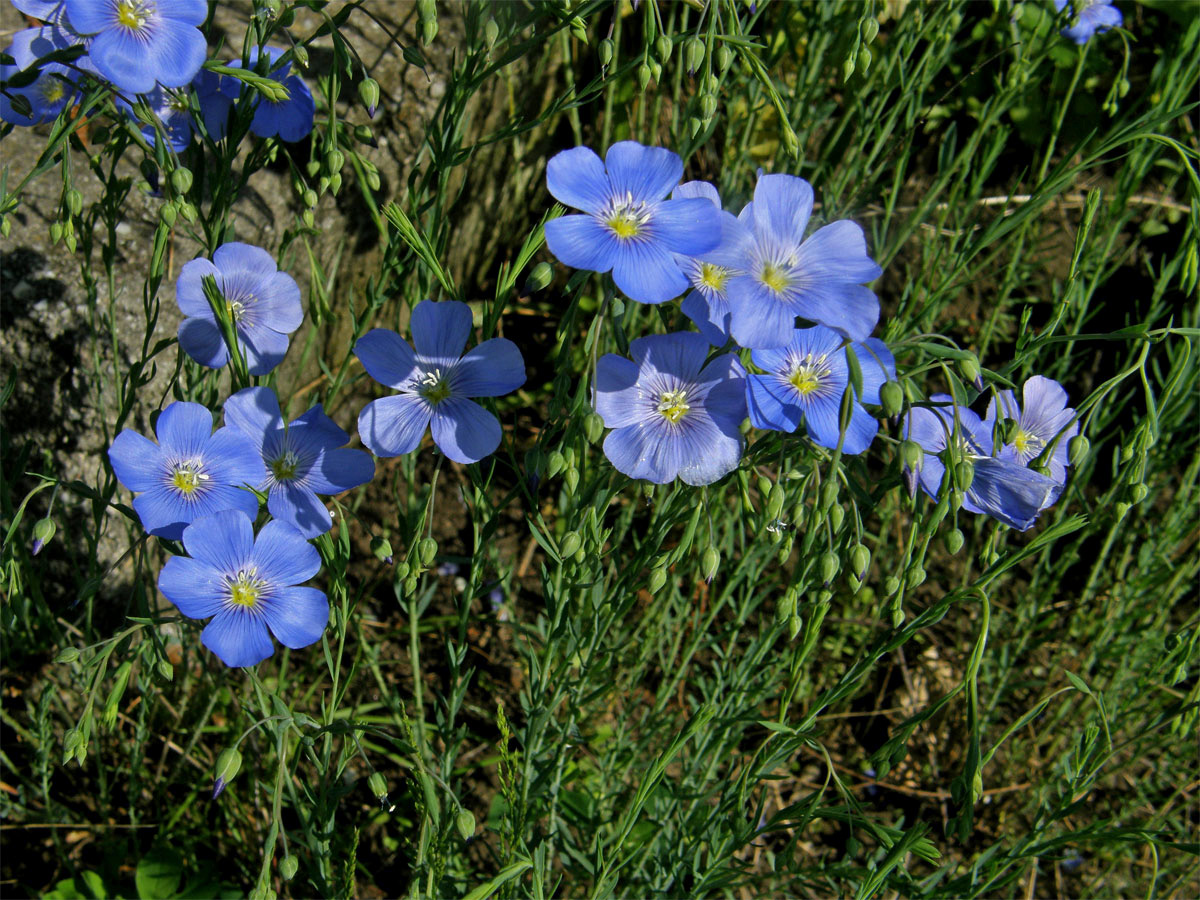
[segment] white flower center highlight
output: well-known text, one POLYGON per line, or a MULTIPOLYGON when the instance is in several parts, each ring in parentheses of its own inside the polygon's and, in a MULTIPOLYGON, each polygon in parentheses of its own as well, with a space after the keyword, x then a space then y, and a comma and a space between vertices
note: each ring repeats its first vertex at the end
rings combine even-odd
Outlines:
POLYGON ((711 294, 723 295, 730 275, 729 269, 715 264, 707 263, 701 263, 696 283, 697 287, 711 294))
POLYGON ((423 374, 418 380, 418 392, 422 397, 435 406, 450 397, 451 389, 448 379, 444 378, 440 369, 436 368, 423 374))
POLYGON ((656 409, 665 419, 673 424, 677 423, 687 415, 691 408, 687 400, 687 393, 683 390, 672 390, 663 392, 660 396, 656 409))
POLYGON ((169 483, 176 491, 186 499, 191 499, 202 486, 204 482, 209 480, 210 476, 204 473, 202 463, 199 459, 176 462, 171 468, 169 475, 169 483))
POLYGON ((600 221, 621 241, 628 241, 643 237, 650 220, 650 214, 645 203, 634 201, 631 193, 627 192, 624 197, 614 198, 606 209, 599 216, 600 221))
POLYGON ((802 397, 806 397, 820 390, 831 374, 831 371, 824 356, 816 358, 808 356, 795 362, 787 376, 787 381, 802 397))
POLYGON ((131 31, 138 31, 142 29, 155 10, 155 4, 146 0, 121 0, 116 4, 117 21, 123 27, 131 31))
POLYGON ((226 300, 226 311, 234 323, 240 322, 244 317, 246 310, 246 306, 241 300, 226 300))
POLYGON ((267 582, 257 575, 257 571, 253 566, 240 571, 233 577, 226 577, 226 586, 229 592, 229 603, 236 606, 252 609, 258 604, 267 587, 267 582))
POLYGON ((1045 442, 1037 436, 1029 432, 1019 429, 1015 435, 1013 443, 1019 454, 1024 455, 1037 456, 1045 446, 1045 442))
POLYGON ((269 463, 269 467, 276 481, 282 482, 294 479, 300 462, 298 455, 293 451, 288 449, 269 463))

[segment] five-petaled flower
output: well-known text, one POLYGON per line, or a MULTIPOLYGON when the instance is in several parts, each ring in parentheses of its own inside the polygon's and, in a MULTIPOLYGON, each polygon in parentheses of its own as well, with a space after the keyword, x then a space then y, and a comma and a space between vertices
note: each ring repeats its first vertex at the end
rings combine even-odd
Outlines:
POLYGON ((999 409, 994 398, 989 404, 984 424, 991 431, 998 418, 1014 420, 1015 429, 998 455, 1002 458, 1014 460, 1022 465, 1027 465, 1041 454, 1051 442, 1056 441, 1053 452, 1044 461, 1052 478, 1059 484, 1065 483, 1069 459, 1069 442, 1079 431, 1074 409, 1067 406, 1068 400, 1066 392, 1058 382, 1043 376, 1033 376, 1024 383, 1022 391, 1023 403, 1019 405, 1013 392, 1006 390, 999 393, 999 409))
POLYGON ((262 459, 252 441, 234 428, 224 427, 214 432, 212 414, 201 404, 175 401, 160 414, 156 427, 157 444, 128 428, 120 432, 107 452, 116 476, 125 487, 139 494, 132 504, 147 532, 170 539, 180 539, 185 527, 197 518, 232 508, 252 517, 258 514, 258 500, 253 492, 242 487, 260 485, 266 477, 262 459))
POLYGON ((197 363, 212 368, 220 368, 229 361, 229 349, 202 286, 205 275, 214 278, 235 326, 239 346, 251 375, 267 374, 281 362, 288 349, 288 335, 299 327, 303 319, 299 288, 291 276, 278 270, 274 259, 264 249, 233 241, 218 247, 211 261, 201 258, 192 260, 182 267, 176 286, 178 305, 186 317, 180 324, 178 334, 180 345, 197 363))
POLYGON ((971 484, 959 486, 965 490, 963 508, 970 512, 986 514, 1022 532, 1032 527, 1039 513, 1057 500, 1063 485, 1012 460, 993 456, 991 431, 972 410, 954 404, 951 396, 938 394, 931 397, 930 402, 941 405, 933 408, 912 407, 905 423, 904 436, 922 446, 924 454, 915 474, 925 492, 935 499, 941 496, 946 468, 941 455, 951 446, 954 451, 947 458, 972 463, 971 484))
POLYGON ((226 423, 247 435, 259 450, 267 471, 266 479, 257 487, 268 496, 268 509, 273 517, 293 525, 307 538, 313 538, 330 529, 332 521, 328 511, 317 496, 341 493, 369 482, 374 474, 374 462, 368 453, 343 447, 350 441, 349 435, 324 413, 322 405, 318 404, 290 423, 285 423, 274 391, 266 387, 249 387, 227 398, 224 407, 226 423))
MULTIPOLYGON (((39 69, 34 81, 22 87, 7 87, 0 95, 0 119, 20 126, 29 126, 55 119, 76 94, 78 73, 60 63, 45 63, 39 69), (28 104, 28 110, 15 106, 12 99, 21 96, 28 104)), ((15 64, 0 66, 0 80, 8 80, 19 72, 33 65, 40 57, 71 46, 75 41, 57 25, 47 25, 18 31, 13 37, 13 43, 3 51, 13 57, 15 64)))
POLYGON ((862 228, 849 220, 834 221, 804 238, 814 202, 812 187, 803 178, 782 174, 763 174, 758 177, 753 202, 744 209, 738 219, 753 230, 753 243, 744 267, 746 273, 730 279, 727 289, 733 338, 746 348, 774 348, 789 344, 797 316, 833 329, 854 341, 866 340, 879 319, 879 299, 864 284, 880 276, 882 269, 869 257, 862 228))
POLYGON ((68 20, 76 31, 87 36, 89 57, 100 74, 122 91, 130 93, 147 93, 153 90, 156 82, 164 86, 181 88, 189 84, 203 65, 207 54, 206 40, 198 28, 207 19, 208 5, 204 0, 66 0, 64 9, 68 20))
POLYGON ((1094 34, 1103 32, 1121 25, 1123 21, 1122 13, 1111 5, 1112 0, 1054 0, 1056 10, 1060 13, 1069 6, 1073 16, 1071 24, 1063 29, 1061 33, 1080 45, 1085 44, 1094 34))
POLYGON ((202 633, 202 642, 229 667, 254 666, 274 653, 271 635, 288 648, 301 649, 319 640, 329 620, 329 604, 323 591, 299 585, 315 576, 321 567, 320 554, 293 526, 279 520, 266 523, 255 538, 251 519, 240 511, 228 510, 197 519, 183 531, 182 541, 190 557, 171 557, 160 572, 157 587, 185 616, 198 619, 213 617, 202 633))
MULTIPOLYGON (((166 136, 170 147, 177 152, 183 152, 190 142, 194 128, 189 102, 185 92, 175 89, 167 89, 157 86, 152 90, 140 96, 150 113, 157 119, 162 131, 166 136)), ((116 106, 137 123, 143 136, 152 147, 156 144, 159 131, 153 122, 140 121, 136 109, 123 97, 117 97, 116 106)))
POLYGON ((566 215, 545 223, 545 240, 551 252, 563 263, 576 268, 611 273, 616 286, 631 299, 647 303, 663 303, 688 289, 688 281, 673 255, 697 256, 715 248, 721 240, 720 226, 709 201, 700 197, 664 200, 678 183, 684 167, 679 156, 666 148, 648 147, 632 141, 621 141, 610 147, 603 162, 590 148, 578 147, 560 152, 547 163, 547 183, 550 193, 564 205, 582 210, 585 215, 566 215))
POLYGON ((359 415, 358 428, 363 443, 378 457, 391 457, 409 453, 419 445, 427 427, 431 426, 434 443, 450 459, 463 464, 477 462, 495 451, 501 440, 501 425, 494 415, 469 398, 502 396, 518 389, 525 381, 525 365, 518 347, 505 338, 490 338, 463 354, 472 326, 471 310, 464 302, 424 300, 413 309, 410 326, 415 350, 395 332, 376 328, 361 337, 353 350, 372 379, 400 393, 369 402, 359 415))
POLYGON ((754 350, 751 359, 767 374, 747 376, 747 397, 750 420, 756 428, 794 432, 803 420, 811 439, 820 446, 836 448, 841 440, 842 453, 859 454, 867 449, 878 430, 878 421, 863 407, 862 403, 878 404, 880 388, 884 382, 895 377, 894 358, 882 341, 875 339, 852 345, 862 376, 862 396, 851 399, 850 414, 843 439, 841 431, 840 412, 844 394, 850 381, 844 338, 822 325, 811 328, 794 330, 791 342, 782 348, 754 350))
POLYGON ((691 485, 711 484, 738 466, 743 444, 739 428, 746 415, 744 368, 734 354, 722 354, 705 365, 710 343, 698 333, 676 333, 638 338, 630 343, 631 360, 609 353, 597 362, 594 407, 612 431, 604 440, 604 453, 617 469, 630 477, 666 484, 677 477, 691 485))
MULTIPOLYGON (((311 132, 314 126, 315 104, 311 91, 300 77, 291 73, 291 63, 275 66, 276 61, 285 53, 277 47, 265 47, 267 62, 260 65, 261 56, 258 47, 250 51, 250 70, 267 70, 262 73, 282 85, 287 90, 287 97, 275 103, 232 76, 223 76, 219 82, 219 89, 230 102, 237 100, 243 91, 252 91, 254 114, 250 127, 252 133, 261 138, 276 137, 287 142, 299 141, 311 132)), ((230 68, 242 68, 241 59, 229 63, 230 68)))

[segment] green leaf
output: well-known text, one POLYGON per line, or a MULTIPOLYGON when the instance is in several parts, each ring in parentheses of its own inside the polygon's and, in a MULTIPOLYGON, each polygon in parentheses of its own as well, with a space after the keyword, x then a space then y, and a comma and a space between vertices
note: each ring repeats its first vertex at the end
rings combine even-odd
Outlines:
POLYGON ((178 852, 168 848, 157 848, 152 850, 138 862, 135 877, 135 881, 139 897, 143 900, 162 900, 162 898, 173 897, 177 893, 182 874, 182 858, 178 852))

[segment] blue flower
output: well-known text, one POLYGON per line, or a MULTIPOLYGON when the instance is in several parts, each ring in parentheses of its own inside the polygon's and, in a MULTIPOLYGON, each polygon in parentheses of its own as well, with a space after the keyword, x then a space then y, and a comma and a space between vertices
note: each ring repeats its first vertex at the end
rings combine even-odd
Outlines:
POLYGON ((12 0, 12 5, 18 10, 33 18, 50 23, 58 23, 62 19, 65 0, 12 0))
MULTIPOLYGON (((39 68, 37 77, 32 83, 20 88, 6 87, 4 93, 0 93, 0 119, 20 126, 30 126, 55 119, 76 95, 78 73, 61 63, 46 63, 39 68), (14 107, 10 95, 18 95, 26 99, 30 108, 29 114, 14 107)), ((0 80, 8 80, 21 71, 33 65, 38 58, 73 45, 70 35, 52 24, 23 30, 13 35, 13 42, 4 52, 12 56, 16 64, 0 66, 0 80)))
POLYGON ((275 392, 267 387, 251 387, 242 390, 227 399, 224 406, 225 422, 249 437, 258 449, 267 471, 265 480, 255 486, 268 495, 268 509, 273 517, 294 526, 307 538, 314 538, 330 529, 332 522, 329 512, 316 495, 338 494, 371 481, 374 473, 374 461, 363 451, 343 448, 351 438, 329 418, 319 403, 289 424, 285 424, 275 392))
MULTIPOLYGON (((314 126, 315 104, 310 90, 300 77, 290 74, 290 64, 284 64, 267 71, 267 77, 283 85, 288 93, 288 99, 273 103, 254 90, 253 102, 255 113, 250 128, 253 134, 261 138, 276 137, 288 142, 299 141, 311 132, 314 126)), ((228 97, 236 101, 242 90, 253 90, 234 77, 224 77, 220 83, 220 90, 228 97)), ((276 60, 284 54, 283 50, 273 47, 265 47, 269 65, 274 66, 276 60)), ((251 70, 268 67, 257 65, 260 57, 258 48, 252 48, 250 55, 251 70)), ((233 68, 240 68, 242 64, 239 59, 228 64, 233 68)))
POLYGON ((180 345, 197 363, 212 368, 221 368, 229 361, 229 353, 219 326, 203 290, 203 277, 210 275, 214 277, 235 324, 239 346, 247 364, 249 375, 267 374, 283 360, 288 348, 288 335, 299 327, 303 320, 299 288, 291 276, 278 270, 274 259, 264 249, 232 241, 217 248, 211 261, 201 258, 190 261, 182 267, 176 286, 178 305, 186 317, 180 324, 178 334, 180 345))
POLYGON ((683 168, 680 156, 668 150, 625 141, 610 146, 604 162, 589 148, 578 147, 557 153, 547 164, 547 183, 550 194, 567 206, 583 210, 586 215, 566 215, 545 223, 546 246, 562 263, 576 268, 601 272, 611 270, 616 286, 631 299, 647 303, 662 303, 683 293, 689 285, 673 254, 698 255, 714 249, 722 238, 718 221, 708 200, 698 197, 664 200, 678 183, 683 168))
MULTIPOLYGON (((752 351, 752 360, 767 374, 747 376, 747 400, 751 423, 757 428, 793 432, 804 421, 811 439, 821 447, 836 448, 841 437, 840 411, 849 376, 844 339, 837 333, 821 325, 812 328, 794 330, 791 342, 783 348, 752 351)), ((863 402, 878 404, 880 387, 885 381, 895 378, 894 357, 879 339, 869 339, 864 343, 854 344, 853 349, 862 374, 863 396, 852 401, 850 417, 842 444, 842 452, 856 455, 867 449, 878 430, 878 423, 863 406, 863 402)))
POLYGON ((1011 459, 1022 465, 1027 465, 1042 453, 1046 446, 1058 438, 1052 455, 1045 460, 1052 478, 1059 484, 1065 483, 1069 457, 1068 443, 1079 431, 1078 423, 1074 422, 1075 410, 1067 406, 1068 400, 1066 392, 1058 382, 1043 376, 1033 376, 1025 382, 1022 391, 1024 404, 1018 404, 1012 391, 1002 391, 999 395, 1000 405, 998 410, 995 398, 990 402, 984 422, 989 431, 993 430, 998 417, 1015 420, 1017 424, 1012 443, 1005 445, 998 455, 1003 459, 1011 459))
POLYGON ((630 477, 664 484, 678 477, 692 486, 713 483, 738 466, 744 444, 738 427, 746 416, 745 371, 734 354, 723 354, 704 365, 710 343, 700 334, 688 332, 641 337, 630 343, 631 360, 609 353, 597 362, 594 407, 612 432, 605 439, 604 452, 616 469, 630 477))
POLYGON ((224 138, 227 130, 228 116, 234 101, 228 97, 222 87, 223 77, 206 69, 201 69, 192 83, 192 87, 196 94, 205 130, 213 141, 218 141, 224 138))
POLYGON ((128 489, 139 494, 132 504, 147 532, 170 539, 180 539, 186 525, 200 517, 232 508, 252 517, 257 515, 258 499, 251 491, 242 489, 242 485, 257 486, 267 477, 261 458, 252 441, 229 426, 213 431, 212 414, 203 405, 187 402, 173 402, 160 414, 156 427, 157 444, 128 428, 120 432, 107 452, 117 478, 128 489))
POLYGON ((1059 0, 1055 0, 1055 8, 1060 13, 1070 5, 1074 17, 1072 24, 1061 31, 1063 35, 1070 38, 1079 45, 1086 43, 1096 33, 1100 33, 1122 25, 1123 17, 1119 10, 1111 6, 1112 0, 1059 0))
POLYGON ((501 440, 501 425, 495 416, 469 398, 499 396, 516 390, 525 382, 525 365, 519 349, 509 340, 495 337, 462 354, 472 329, 471 309, 463 302, 422 300, 413 310, 410 323, 415 352, 396 332, 376 328, 359 339, 353 351, 373 380, 400 392, 368 403, 359 416, 358 427, 362 442, 378 457, 399 456, 417 448, 430 425, 435 444, 451 460, 461 463, 474 463, 494 452, 501 440))
POLYGON ((92 62, 102 77, 126 93, 150 93, 157 82, 167 87, 183 87, 189 84, 203 65, 207 55, 206 41, 198 27, 207 19, 208 5, 204 0, 65 0, 66 15, 73 28, 82 35, 89 36, 88 52, 92 62))
MULTIPOLYGON (((168 139, 169 146, 176 152, 182 152, 189 145, 194 129, 194 125, 187 96, 184 92, 174 89, 166 89, 157 86, 140 97, 158 120, 168 139)), ((140 122, 132 105, 123 96, 117 96, 115 105, 137 123, 143 136, 152 147, 157 142, 157 131, 153 125, 140 122)))
POLYGON ((728 287, 732 335, 740 346, 759 349, 785 346, 790 341, 796 316, 833 329, 854 341, 866 340, 879 318, 879 300, 863 283, 879 277, 881 269, 868 255, 862 227, 846 219, 823 226, 805 240, 804 234, 813 206, 813 190, 805 179, 782 174, 765 174, 758 177, 753 202, 744 209, 738 219, 753 231, 754 241, 743 275, 730 279, 728 287))
POLYGON ((228 510, 198 519, 184 530, 182 538, 189 557, 171 557, 160 572, 157 587, 186 616, 197 619, 213 617, 202 633, 202 643, 230 667, 253 666, 274 654, 271 635, 291 649, 302 649, 319 640, 328 623, 329 607, 325 593, 314 588, 297 586, 315 576, 321 568, 320 554, 293 526, 277 520, 266 523, 255 538, 252 521, 240 511, 228 510))
POLYGON ((1040 511, 1053 505, 1063 488, 1053 480, 1011 460, 993 457, 991 432, 971 409, 955 406, 949 395, 933 395, 930 402, 948 404, 933 409, 921 407, 912 408, 905 423, 904 436, 921 445, 925 452, 916 474, 923 489, 936 500, 940 495, 946 465, 938 456, 954 441, 958 451, 958 458, 972 463, 974 475, 971 484, 966 488, 963 508, 970 512, 986 514, 1022 532, 1032 527, 1040 511))
POLYGON ((695 256, 676 255, 676 261, 693 288, 681 302, 681 309, 714 347, 722 347, 730 340, 730 309, 727 297, 727 290, 730 279, 745 274, 745 267, 753 246, 753 234, 734 215, 721 209, 721 202, 715 187, 706 182, 695 181, 682 184, 673 192, 672 198, 700 198, 708 200, 719 210, 717 216, 721 231, 720 243, 714 249, 695 256))

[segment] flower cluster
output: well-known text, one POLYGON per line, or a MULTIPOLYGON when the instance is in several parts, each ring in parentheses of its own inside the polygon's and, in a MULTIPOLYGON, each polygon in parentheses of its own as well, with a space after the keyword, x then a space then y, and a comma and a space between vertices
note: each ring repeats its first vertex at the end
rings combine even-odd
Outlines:
POLYGON ((1071 24, 1062 29, 1062 34, 1080 45, 1087 43, 1093 35, 1121 26, 1123 19, 1121 12, 1111 5, 1112 0, 1054 0, 1055 10, 1060 13, 1069 9, 1071 16, 1071 24))
POLYGON ((678 183, 684 166, 675 153, 626 141, 611 146, 604 162, 586 147, 561 152, 547 163, 548 189, 557 199, 586 213, 559 217, 546 224, 547 246, 563 263, 600 272, 612 270, 615 285, 633 300, 659 304, 690 290, 680 307, 700 331, 642 338, 631 343, 633 362, 610 354, 600 360, 596 370, 595 408, 612 432, 603 445, 610 461, 625 475, 662 483, 678 478, 695 485, 714 482, 738 466, 744 444, 739 428, 747 413, 756 428, 792 432, 803 422, 814 443, 849 454, 863 453, 879 427, 863 404, 878 404, 880 386, 895 375, 894 358, 883 342, 869 337, 879 318, 879 301, 865 283, 879 277, 882 269, 869 257, 862 229, 852 221, 835 221, 805 237, 814 201, 811 185, 797 176, 760 174, 752 200, 737 217, 723 209, 717 189, 707 182, 678 183), (850 396, 848 421, 842 422, 843 398, 850 386, 848 352, 853 352, 862 374, 861 395, 850 396), (725 353, 705 363, 710 347, 725 348, 731 341, 751 351, 751 361, 762 373, 749 373, 735 353, 725 353), (798 316, 815 324, 810 328, 796 329, 798 316))

